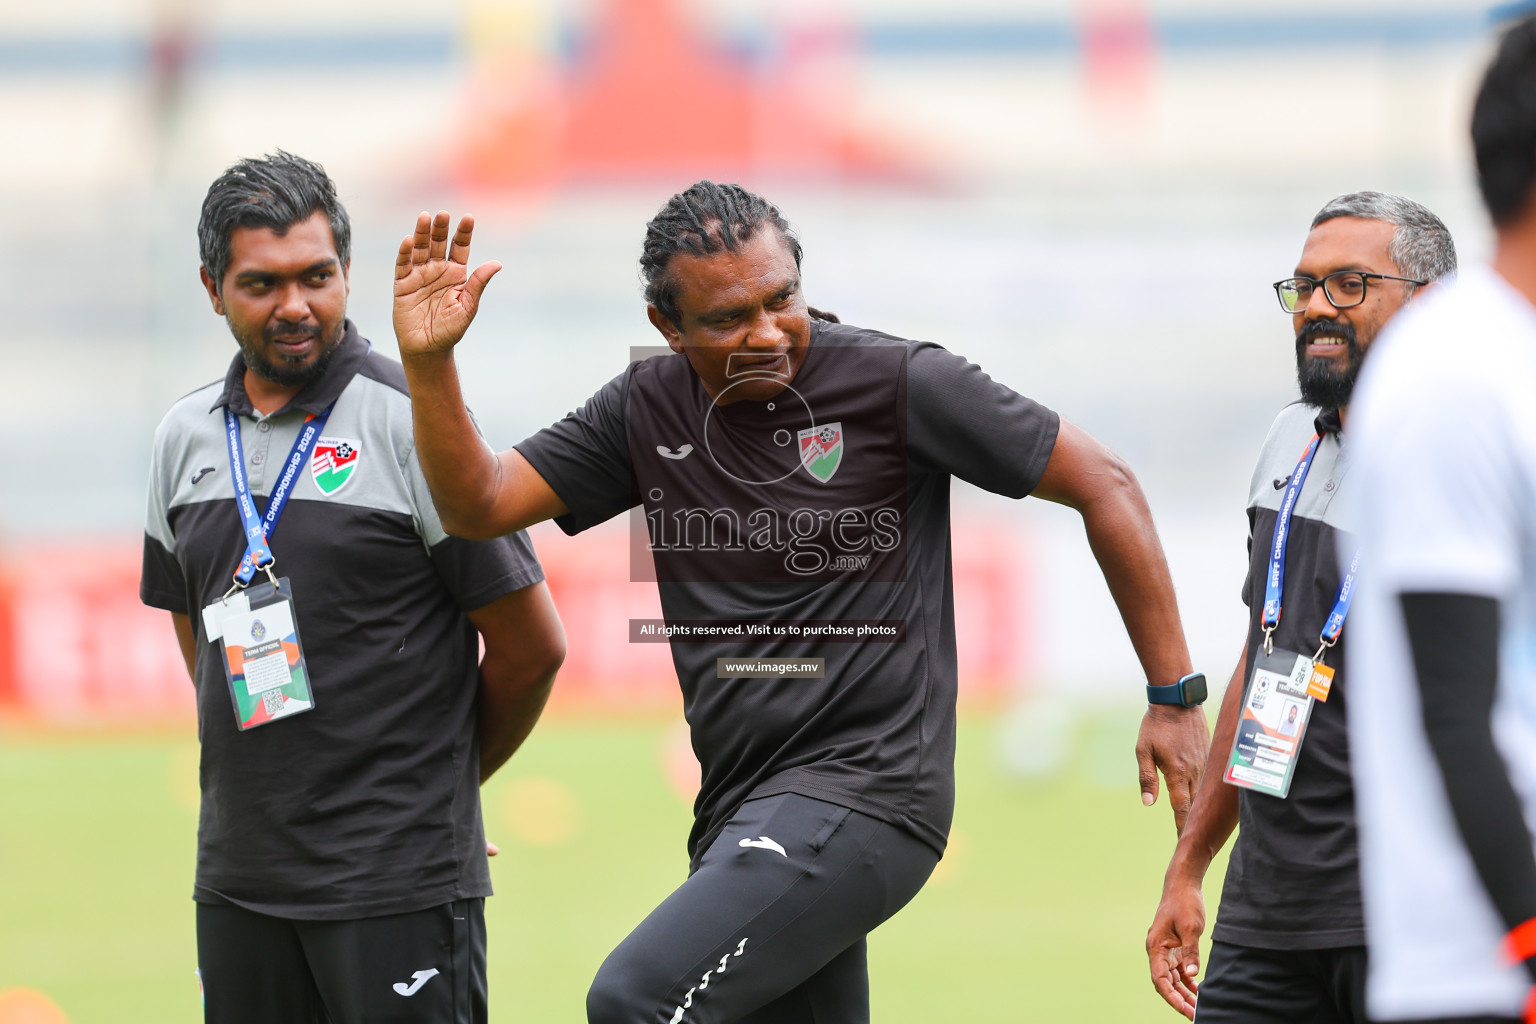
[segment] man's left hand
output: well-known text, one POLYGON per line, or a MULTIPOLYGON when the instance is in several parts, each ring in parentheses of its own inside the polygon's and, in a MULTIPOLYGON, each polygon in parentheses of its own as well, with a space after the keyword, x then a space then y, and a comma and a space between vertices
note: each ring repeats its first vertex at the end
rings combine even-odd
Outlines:
POLYGON ((1148 706, 1140 728, 1136 749, 1143 804, 1151 807, 1156 801, 1159 789, 1158 771, 1165 777, 1177 832, 1182 832, 1187 815, 1200 782, 1210 745, 1210 735, 1205 713, 1200 706, 1187 708, 1169 705, 1148 706))
POLYGON ((413 234, 402 241, 398 254, 394 280, 393 323, 402 359, 447 353, 462 339, 477 311, 486 284, 501 268, 501 264, 492 260, 470 272, 467 266, 474 225, 473 216, 464 216, 450 242, 449 234, 450 216, 442 210, 434 217, 424 212, 420 214, 413 234))
POLYGON ((1150 971, 1154 986, 1167 1003, 1190 1020, 1194 1020, 1199 986, 1197 979, 1200 955, 1199 940, 1206 924, 1200 878, 1174 875, 1165 880, 1163 896, 1146 940, 1150 971))

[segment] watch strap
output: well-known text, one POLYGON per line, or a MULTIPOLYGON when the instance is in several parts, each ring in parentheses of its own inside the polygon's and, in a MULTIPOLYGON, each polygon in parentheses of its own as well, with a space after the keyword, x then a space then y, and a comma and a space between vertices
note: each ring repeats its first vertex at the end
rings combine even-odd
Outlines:
POLYGON ((1146 685, 1148 703, 1153 704, 1192 707, 1203 703, 1204 695, 1198 700, 1189 700, 1185 684, 1196 677, 1203 679, 1203 673, 1194 672, 1180 678, 1176 683, 1165 685, 1146 685))

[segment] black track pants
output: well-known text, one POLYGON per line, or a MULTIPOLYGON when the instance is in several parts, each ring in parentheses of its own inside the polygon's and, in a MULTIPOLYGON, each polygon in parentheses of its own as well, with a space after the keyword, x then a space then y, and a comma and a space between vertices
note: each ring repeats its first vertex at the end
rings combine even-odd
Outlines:
POLYGON ((1362 946, 1309 950, 1269 950, 1216 941, 1212 945, 1197 1003, 1195 1024, 1368 1024, 1365 1013, 1366 949, 1362 946))
POLYGON ((625 939, 601 966, 587 999, 590 1024, 814 1024, 859 1024, 870 1020, 865 935, 905 905, 925 882, 939 859, 936 851, 907 832, 843 807, 791 793, 746 802, 701 860, 700 867, 625 939))
POLYGON ((486 952, 483 899, 470 899, 406 914, 342 921, 301 921, 267 916, 232 905, 197 904, 198 953, 207 1024, 485 1024, 487 1017, 486 952))

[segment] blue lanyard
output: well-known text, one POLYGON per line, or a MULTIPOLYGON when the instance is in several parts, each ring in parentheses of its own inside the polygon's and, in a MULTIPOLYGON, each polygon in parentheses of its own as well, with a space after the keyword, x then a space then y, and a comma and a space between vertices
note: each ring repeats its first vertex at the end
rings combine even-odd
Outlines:
MULTIPOLYGON (((1292 475, 1280 505, 1271 546, 1261 623, 1264 630, 1264 645, 1266 653, 1273 652, 1272 635, 1281 618, 1285 559, 1290 532, 1290 525, 1296 502, 1322 440, 1322 434, 1313 437, 1292 475)), ((1319 661, 1326 650, 1334 645, 1340 636, 1353 596, 1360 557, 1357 549, 1337 591, 1333 607, 1319 635, 1320 647, 1312 660, 1319 661)))
POLYGON ((1360 552, 1357 548, 1337 591, 1333 608, 1320 634, 1321 647, 1314 661, 1318 660, 1325 649, 1334 645, 1341 633, 1352 599, 1360 558, 1360 552))
POLYGON ((224 410, 228 451, 237 505, 248 547, 234 577, 235 585, 242 588, 248 585, 258 569, 264 570, 272 577, 270 567, 275 559, 268 542, 285 507, 298 473, 315 440, 323 429, 333 408, 334 403, 317 416, 307 418, 291 450, 283 472, 270 496, 264 517, 259 518, 246 479, 239 420, 227 405, 224 410))

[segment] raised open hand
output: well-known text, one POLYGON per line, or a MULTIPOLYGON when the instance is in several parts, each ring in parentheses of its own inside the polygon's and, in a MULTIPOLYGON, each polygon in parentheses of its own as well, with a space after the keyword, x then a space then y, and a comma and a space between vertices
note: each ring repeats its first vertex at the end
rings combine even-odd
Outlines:
POLYGON ((442 210, 434 217, 423 211, 418 217, 414 233, 403 240, 399 249, 394 282, 393 323, 402 358, 448 351, 463 337, 475 315, 486 284, 502 267, 494 261, 483 264, 470 273, 467 266, 474 223, 472 215, 463 216, 449 244, 450 215, 442 210))

